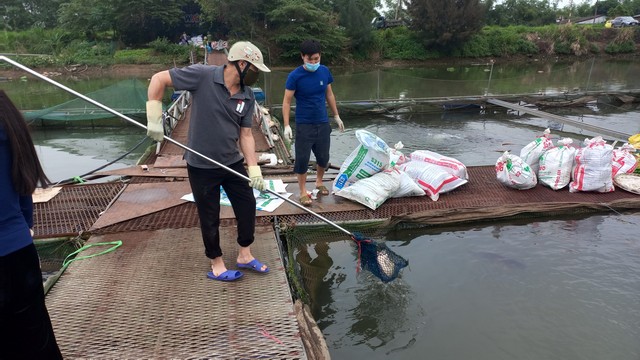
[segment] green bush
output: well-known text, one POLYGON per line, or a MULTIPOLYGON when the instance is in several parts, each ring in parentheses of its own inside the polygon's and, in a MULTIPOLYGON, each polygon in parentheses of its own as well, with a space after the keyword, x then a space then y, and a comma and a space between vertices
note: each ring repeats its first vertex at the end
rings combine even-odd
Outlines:
POLYGON ((634 53, 636 49, 636 45, 634 42, 630 41, 629 41, 618 43, 614 42, 610 43, 605 46, 604 51, 609 54, 634 53))
POLYGON ((17 32, 3 31, 0 35, 0 52, 39 54, 56 55, 66 46, 72 41, 72 34, 60 28, 51 29, 34 28, 23 31, 17 32))
POLYGON ((114 51, 114 44, 110 42, 98 42, 83 40, 73 40, 68 46, 61 51, 60 56, 60 61, 64 64, 82 64, 93 65, 110 64, 113 62, 112 55, 114 51))
POLYGON ((13 57, 14 60, 20 63, 25 66, 32 68, 36 68, 51 67, 55 66, 60 65, 59 61, 55 57, 46 55, 40 56, 19 56, 13 57))
POLYGON ((563 42, 555 42, 554 47, 554 52, 557 54, 564 55, 568 55, 572 54, 571 47, 569 43, 565 41, 561 41, 563 42))
POLYGON ((626 53, 632 53, 636 51, 636 46, 635 37, 636 33, 635 29, 629 28, 623 28, 618 30, 614 39, 610 43, 606 45, 604 51, 609 54, 626 53))
POLYGON ((375 45, 380 53, 382 58, 387 59, 412 60, 423 60, 431 58, 437 58, 441 55, 435 51, 430 51, 424 48, 414 32, 412 32, 405 27, 396 27, 377 31, 375 32, 374 39, 375 45))
POLYGON ((458 50, 454 52, 454 56, 471 57, 488 57, 492 56, 490 49, 489 41, 486 37, 476 34, 468 41, 458 50))
POLYGON ((158 38, 147 45, 156 52, 160 54, 169 55, 176 57, 183 58, 183 57, 188 59, 189 52, 192 48, 188 46, 181 45, 170 42, 167 38, 158 38))
POLYGON ((509 56, 519 54, 535 54, 539 52, 538 46, 527 38, 532 29, 523 26, 505 27, 491 26, 493 27, 486 27, 479 33, 475 35, 456 52, 459 56, 472 57, 509 56))
POLYGON ((146 49, 134 49, 118 50, 114 55, 114 59, 116 63, 123 64, 149 64, 153 63, 154 56, 152 55, 153 50, 148 48, 146 49))

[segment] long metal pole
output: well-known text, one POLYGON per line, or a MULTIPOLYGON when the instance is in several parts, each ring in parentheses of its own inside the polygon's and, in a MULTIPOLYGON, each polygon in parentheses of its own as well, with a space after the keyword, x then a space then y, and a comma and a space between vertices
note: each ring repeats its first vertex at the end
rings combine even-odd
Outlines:
MULTIPOLYGON (((0 60, 4 61, 25 71, 37 77, 90 103, 100 108, 137 126, 146 130, 148 128, 139 122, 90 98, 47 77, 5 56, 0 56, 0 60)), ((353 238, 353 234, 325 217, 285 197, 269 189, 265 190, 296 207, 314 216, 332 226, 345 233, 353 238)), ((250 182, 250 178, 202 154, 165 135, 163 139, 206 160, 250 182)))

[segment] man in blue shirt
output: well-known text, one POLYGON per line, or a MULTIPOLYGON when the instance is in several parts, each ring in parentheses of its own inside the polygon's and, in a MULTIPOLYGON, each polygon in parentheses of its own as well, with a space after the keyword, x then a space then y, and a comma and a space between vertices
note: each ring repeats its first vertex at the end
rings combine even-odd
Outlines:
POLYGON ((306 189, 307 169, 311 151, 313 151, 317 165, 317 177, 315 183, 316 188, 321 195, 328 195, 329 191, 323 184, 322 180, 329 163, 330 138, 331 130, 326 105, 328 104, 340 131, 344 131, 344 125, 339 115, 335 98, 331 85, 333 78, 329 69, 325 66, 320 64, 321 56, 321 47, 319 42, 315 40, 305 40, 300 46, 300 51, 303 64, 292 71, 288 76, 286 83, 282 109, 284 126, 284 135, 290 142, 292 138, 292 131, 290 125, 291 100, 295 97, 296 101, 295 118, 296 129, 295 156, 294 172, 296 173, 300 192, 300 203, 306 206, 311 205, 312 201, 306 189))

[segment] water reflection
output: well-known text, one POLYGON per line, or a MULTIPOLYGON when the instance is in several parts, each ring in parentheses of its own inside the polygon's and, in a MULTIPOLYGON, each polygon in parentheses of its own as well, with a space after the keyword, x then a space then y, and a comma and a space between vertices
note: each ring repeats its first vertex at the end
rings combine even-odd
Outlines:
POLYGON ((295 256, 310 303, 310 308, 321 329, 338 328, 338 332, 345 332, 336 338, 334 346, 351 343, 361 344, 372 349, 383 347, 393 342, 397 332, 403 330, 403 325, 408 321, 410 316, 407 312, 408 305, 412 296, 410 286, 400 280, 385 284, 367 271, 359 272, 356 269, 357 250, 351 242, 330 242, 321 241, 311 244, 303 244, 298 247, 295 256), (342 305, 346 299, 335 299, 336 289, 340 289, 336 293, 348 293, 349 301, 352 306, 345 322, 342 305))
POLYGON ((384 284, 365 274, 356 274, 352 264, 356 255, 350 243, 340 241, 301 245, 301 266, 305 266, 304 286, 313 286, 319 300, 313 310, 334 358, 399 359, 433 358, 438 359, 512 359, 516 358, 549 359, 609 359, 636 360, 640 354, 640 328, 636 327, 640 319, 640 242, 635 234, 640 221, 640 213, 582 216, 550 220, 521 220, 484 225, 392 230, 385 235, 387 244, 409 259, 410 265, 397 281, 384 284))
POLYGON ((116 128, 100 128, 96 129, 86 128, 61 129, 41 128, 32 129, 32 137, 40 160, 47 175, 54 183, 63 180, 90 172, 129 153, 106 169, 111 170, 134 165, 151 143, 144 132, 133 126, 127 126, 116 128))
POLYGON ((338 274, 334 273, 327 277, 329 271, 333 264, 333 260, 329 255, 330 244, 326 242, 319 242, 312 245, 300 246, 296 258, 296 262, 300 267, 301 274, 305 274, 305 288, 309 296, 311 314, 316 318, 330 318, 334 312, 330 307, 333 302, 332 294, 330 290, 333 286, 337 286, 344 281, 344 274, 338 274), (315 255, 312 258, 310 251, 315 255))

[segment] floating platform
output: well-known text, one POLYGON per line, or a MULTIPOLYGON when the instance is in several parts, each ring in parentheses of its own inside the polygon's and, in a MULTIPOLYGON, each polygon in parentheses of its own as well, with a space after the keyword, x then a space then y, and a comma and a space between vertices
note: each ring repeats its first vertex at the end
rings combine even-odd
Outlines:
MULTIPOLYGON (((255 256, 269 265, 272 271, 268 274, 246 273, 242 280, 232 283, 223 283, 206 279, 209 263, 204 254, 195 204, 179 198, 190 191, 181 157, 184 150, 172 144, 163 144, 159 154, 150 157, 145 166, 118 170, 107 175, 121 175, 123 181, 89 185, 67 185, 49 201, 35 204, 35 232, 37 238, 69 237, 82 236, 91 244, 122 239, 124 245, 112 252, 72 263, 48 293, 46 300, 61 350, 66 358, 254 358, 301 359, 312 358, 308 344, 314 344, 327 357, 326 345, 317 327, 309 329, 309 315, 292 298, 284 265, 278 231, 274 224, 298 226, 322 224, 318 218, 287 202, 272 212, 257 211, 256 241, 252 248, 255 256)), ((548 218, 579 213, 614 212, 640 208, 640 196, 622 190, 606 193, 555 191, 541 185, 523 191, 505 187, 497 181, 494 166, 468 167, 469 182, 433 201, 427 196, 389 199, 376 210, 334 195, 320 196, 309 208, 337 224, 376 222, 385 227, 403 223, 418 223, 422 226, 435 226, 519 218, 548 218)), ((225 263, 233 270, 237 254, 235 239, 235 218, 231 207, 221 208, 221 229, 225 263)), ((258 151, 287 154, 281 140, 270 136, 271 127, 257 121, 254 131, 258 151)), ((286 182, 294 200, 299 198, 296 180, 286 163, 272 167, 262 167, 266 178, 279 178, 286 182)), ((180 121, 171 136, 178 142, 185 143, 188 121, 180 121)), ((325 184, 330 185, 337 172, 326 173, 325 184)))

